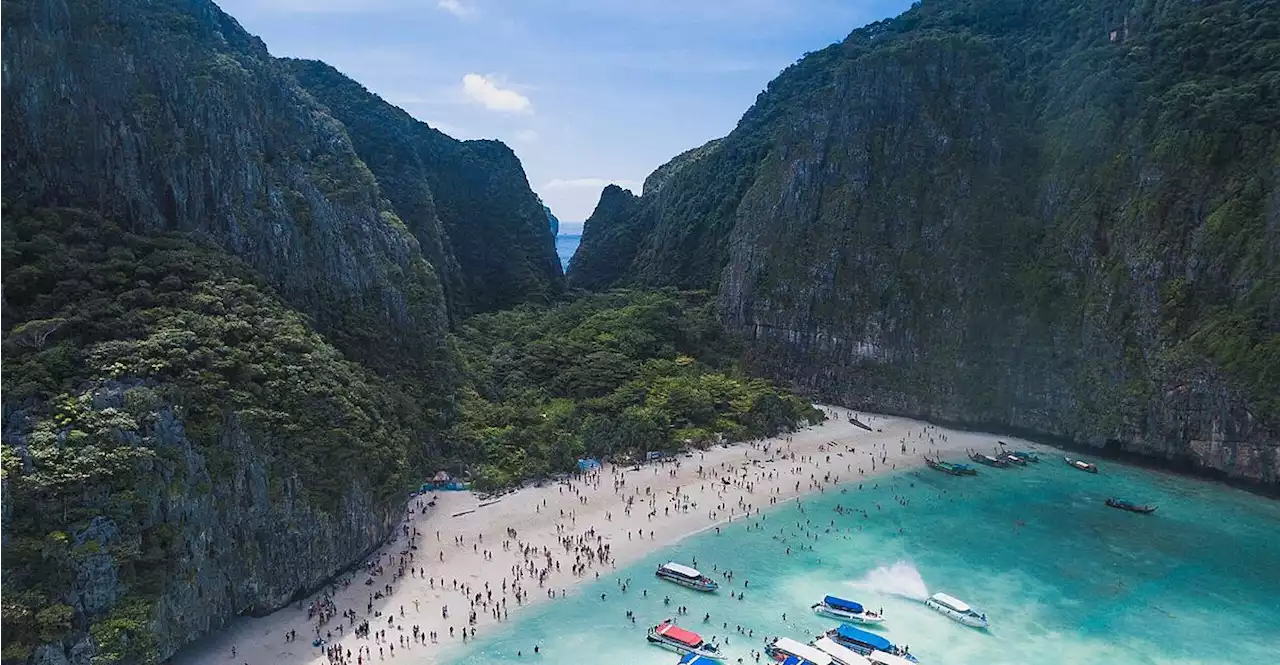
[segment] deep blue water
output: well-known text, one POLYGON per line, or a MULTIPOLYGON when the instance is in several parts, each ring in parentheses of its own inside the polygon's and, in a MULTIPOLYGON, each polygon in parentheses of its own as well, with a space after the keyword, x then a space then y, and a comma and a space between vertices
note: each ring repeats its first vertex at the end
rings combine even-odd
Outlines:
POLYGON ((563 269, 567 270, 571 259, 580 244, 581 235, 574 234, 572 235, 558 235, 555 240, 556 250, 563 269))
POLYGON ((555 241, 557 253, 563 269, 567 270, 571 259, 579 246, 585 222, 565 222, 561 221, 555 241))
POLYGON ((1052 455, 1038 466, 1005 471, 984 469, 978 477, 954 478, 927 469, 878 478, 879 488, 826 493, 778 508, 753 522, 739 522, 690 538, 609 577, 582 585, 571 597, 539 605, 483 636, 452 660, 457 665, 517 662, 675 664, 675 655, 646 645, 643 631, 673 613, 661 603, 664 595, 692 610, 683 623, 707 637, 729 638, 727 663, 750 662, 764 635, 786 635, 803 641, 836 624, 806 609, 828 592, 849 597, 887 611, 886 637, 909 646, 925 665, 1106 663, 1112 665, 1275 663, 1280 641, 1280 503, 1216 484, 1106 462, 1098 476, 1072 470, 1052 455), (736 582, 712 597, 665 584, 652 577, 653 566, 667 560, 691 561, 696 557, 701 569, 733 569, 736 582), (993 627, 987 633, 963 627, 925 608, 918 599, 938 590, 958 596, 987 614, 993 627), (1137 515, 1105 507, 1102 500, 1113 495, 1161 506, 1154 516, 1137 515), (837 505, 867 510, 867 516, 835 513, 837 505), (634 579, 628 594, 617 593, 617 581, 634 579), (729 599, 747 578, 746 600, 729 599), (737 633, 737 625, 755 632, 753 639, 737 633), (634 625, 624 617, 628 609, 640 616, 634 625), (701 616, 709 611, 714 621, 704 625, 701 616))

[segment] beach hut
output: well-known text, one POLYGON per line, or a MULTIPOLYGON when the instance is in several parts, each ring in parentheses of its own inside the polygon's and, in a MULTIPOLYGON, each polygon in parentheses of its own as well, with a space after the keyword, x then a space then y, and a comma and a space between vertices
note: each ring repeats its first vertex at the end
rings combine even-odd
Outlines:
POLYGON ((463 490, 467 488, 467 484, 453 478, 448 472, 441 470, 434 475, 431 480, 423 484, 421 488, 421 492, 444 490, 463 490))

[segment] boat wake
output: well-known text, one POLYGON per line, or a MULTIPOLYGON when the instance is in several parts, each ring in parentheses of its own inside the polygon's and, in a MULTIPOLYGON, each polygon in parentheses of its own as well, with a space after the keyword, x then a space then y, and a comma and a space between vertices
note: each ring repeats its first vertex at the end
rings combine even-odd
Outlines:
POLYGON ((899 561, 891 565, 877 567, 862 578, 848 583, 851 587, 864 591, 898 596, 923 602, 930 596, 927 587, 919 572, 914 565, 907 561, 899 561))

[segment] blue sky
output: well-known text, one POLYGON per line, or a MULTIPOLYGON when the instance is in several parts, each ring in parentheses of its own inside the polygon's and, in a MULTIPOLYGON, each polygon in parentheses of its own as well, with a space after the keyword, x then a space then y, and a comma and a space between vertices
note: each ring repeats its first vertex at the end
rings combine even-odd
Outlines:
POLYGON ((858 26, 900 13, 911 4, 906 0, 214 0, 250 32, 263 38, 274 55, 322 59, 419 119, 457 138, 499 138, 511 146, 520 157, 532 186, 562 220, 582 220, 591 213, 603 185, 613 181, 638 193, 645 176, 676 154, 728 133, 770 79, 805 53, 838 41, 858 26))

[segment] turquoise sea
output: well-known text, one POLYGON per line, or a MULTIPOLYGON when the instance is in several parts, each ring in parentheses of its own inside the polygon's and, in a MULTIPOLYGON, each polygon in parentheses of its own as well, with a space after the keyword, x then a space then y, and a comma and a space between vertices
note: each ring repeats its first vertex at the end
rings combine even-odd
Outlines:
POLYGON ((737 522, 687 539, 613 575, 581 585, 568 598, 542 603, 458 652, 450 662, 459 665, 502 663, 581 663, 676 664, 677 656, 645 643, 645 630, 687 605, 681 625, 728 643, 726 663, 752 663, 765 635, 783 635, 804 641, 837 623, 811 614, 810 605, 831 592, 886 611, 885 637, 909 647, 923 665, 1016 664, 1247 664, 1280 662, 1280 502, 1213 483, 1104 462, 1097 476, 1073 470, 1051 455, 1040 464, 1021 469, 983 469, 978 477, 952 477, 924 468, 809 497, 798 507, 793 501, 751 522, 737 522), (655 579, 653 567, 670 559, 734 572, 734 580, 714 595, 702 595, 655 579), (918 600, 940 590, 967 601, 991 619, 989 632, 965 628, 924 607, 918 600), (1139 515, 1105 507, 1103 499, 1113 495, 1160 506, 1156 515, 1139 515), (621 594, 617 582, 630 577, 631 589, 621 594), (742 591, 746 579, 745 600, 732 599, 729 593, 742 591), (837 505, 867 513, 837 513, 837 505), (638 615, 634 624, 624 616, 629 609, 638 615))

